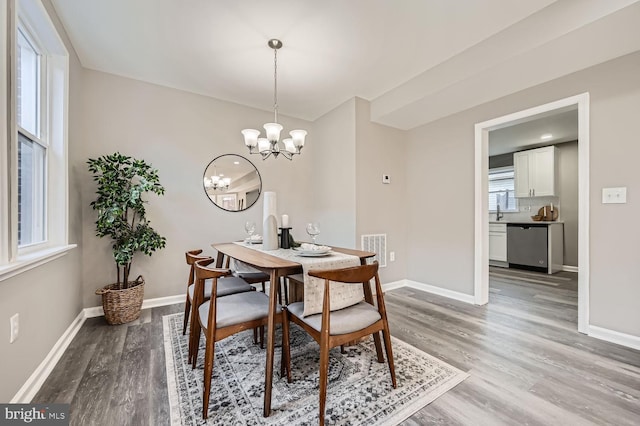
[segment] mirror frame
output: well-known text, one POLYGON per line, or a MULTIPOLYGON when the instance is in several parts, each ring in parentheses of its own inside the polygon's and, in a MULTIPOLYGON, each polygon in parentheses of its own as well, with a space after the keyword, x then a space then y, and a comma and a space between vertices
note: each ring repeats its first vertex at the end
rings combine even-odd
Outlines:
POLYGON ((223 154, 216 157, 207 164, 203 172, 203 176, 201 180, 206 197, 210 200, 212 204, 224 211, 230 212, 237 213, 243 212, 247 210, 257 203, 262 193, 262 178, 260 173, 255 164, 245 157, 241 155, 237 154, 223 154), (228 156, 232 156, 237 157, 245 161, 251 165, 255 171, 259 180, 258 195, 252 204, 238 210, 232 210, 226 209, 215 202, 210 196, 205 185, 205 179, 207 176, 207 171, 212 164, 217 160, 223 157, 227 157, 228 156))

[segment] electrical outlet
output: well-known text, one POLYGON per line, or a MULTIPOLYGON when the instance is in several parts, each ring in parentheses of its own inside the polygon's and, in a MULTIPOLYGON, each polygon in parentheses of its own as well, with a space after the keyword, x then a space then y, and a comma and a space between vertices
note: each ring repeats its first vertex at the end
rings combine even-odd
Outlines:
POLYGON ((389 254, 389 258, 390 262, 394 262, 395 260, 395 252, 393 251, 392 250, 389 254))
POLYGON ((384 174, 383 173, 382 179, 382 183, 385 184, 390 184, 390 175, 384 174))
POLYGON ((19 314, 17 313, 10 318, 10 343, 12 343, 18 338, 19 334, 19 314))

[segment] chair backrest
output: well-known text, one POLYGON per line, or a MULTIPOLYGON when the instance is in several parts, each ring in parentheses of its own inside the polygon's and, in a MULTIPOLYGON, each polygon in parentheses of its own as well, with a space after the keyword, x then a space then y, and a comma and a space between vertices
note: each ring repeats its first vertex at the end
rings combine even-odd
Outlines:
MULTIPOLYGON (((374 278, 378 303, 378 310, 384 311, 384 302, 382 298, 382 291, 378 273, 379 264, 376 260, 371 264, 347 268, 328 270, 309 270, 308 275, 315 277, 320 278, 325 280, 325 285, 323 299, 322 312, 323 316, 327 316, 331 310, 330 305, 330 282, 338 282, 352 284, 359 284, 364 286, 365 295, 370 293, 370 280, 374 278)), ((325 324, 323 319, 323 329, 328 326, 328 322, 325 324)))
POLYGON ((231 270, 224 268, 212 268, 208 266, 212 263, 215 262, 215 258, 208 257, 200 260, 197 260, 194 264, 196 279, 198 281, 203 281, 207 279, 215 279, 231 275, 231 270))
POLYGON ((311 270, 307 273, 311 276, 332 281, 348 283, 361 283, 370 281, 377 273, 379 265, 378 265, 377 261, 371 264, 347 268, 328 270, 311 270))
POLYGON ((194 263, 199 260, 208 259, 212 257, 205 255, 200 255, 203 251, 201 248, 196 250, 192 250, 185 252, 186 262, 190 267, 189 277, 188 278, 187 287, 194 283, 195 278, 194 269, 194 263))

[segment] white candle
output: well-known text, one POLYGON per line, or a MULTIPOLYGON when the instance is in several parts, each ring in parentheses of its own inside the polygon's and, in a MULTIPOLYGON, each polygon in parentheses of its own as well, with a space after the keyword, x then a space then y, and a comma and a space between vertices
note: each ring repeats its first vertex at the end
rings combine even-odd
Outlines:
POLYGON ((283 228, 288 228, 289 226, 289 216, 285 214, 282 215, 281 223, 283 228))
POLYGON ((543 208, 543 215, 546 219, 547 214, 546 207, 545 205, 543 208))
POLYGON ((553 203, 550 203, 550 209, 552 213, 553 211, 553 203))

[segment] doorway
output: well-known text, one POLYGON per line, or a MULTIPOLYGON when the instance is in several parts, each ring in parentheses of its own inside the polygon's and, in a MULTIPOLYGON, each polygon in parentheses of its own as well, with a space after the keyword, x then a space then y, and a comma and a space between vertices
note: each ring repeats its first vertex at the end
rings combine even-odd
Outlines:
POLYGON ((529 121, 532 117, 541 116, 577 108, 578 114, 578 207, 579 211, 578 224, 578 331, 586 334, 588 330, 589 316, 588 308, 589 304, 589 236, 588 232, 589 214, 589 93, 579 95, 567 98, 479 123, 475 127, 475 216, 474 303, 480 305, 488 303, 489 293, 489 245, 488 180, 489 132, 529 121))

